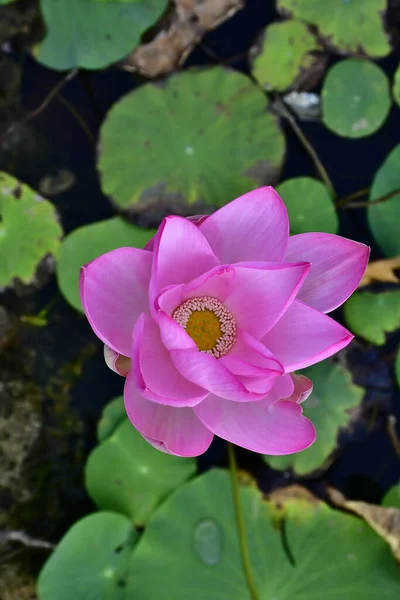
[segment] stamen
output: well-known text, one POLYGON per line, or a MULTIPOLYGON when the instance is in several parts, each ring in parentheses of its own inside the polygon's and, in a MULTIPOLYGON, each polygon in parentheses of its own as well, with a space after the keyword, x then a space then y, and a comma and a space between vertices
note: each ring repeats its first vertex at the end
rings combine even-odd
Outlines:
POLYGON ((188 300, 181 304, 173 313, 172 318, 185 328, 188 334, 195 342, 199 350, 207 353, 217 358, 226 355, 236 342, 236 323, 234 318, 228 309, 218 300, 208 296, 188 300))

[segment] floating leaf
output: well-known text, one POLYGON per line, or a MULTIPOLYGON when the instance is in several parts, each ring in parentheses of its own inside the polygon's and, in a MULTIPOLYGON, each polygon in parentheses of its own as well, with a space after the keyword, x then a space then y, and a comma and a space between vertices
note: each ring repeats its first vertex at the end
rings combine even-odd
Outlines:
POLYGON ((400 106, 400 64, 399 64, 394 77, 393 91, 393 95, 394 99, 399 106, 400 106))
POLYGON ((330 233, 337 233, 339 224, 338 219, 330 193, 324 184, 317 180, 307 177, 299 177, 284 181, 277 188, 278 193, 280 194, 284 201, 288 211, 292 235, 313 231, 318 231, 330 233))
MULTIPOLYGON (((366 502, 347 500, 341 493, 336 490, 330 490, 330 496, 332 501, 341 508, 351 512, 360 517, 389 545, 396 560, 400 563, 400 509, 395 507, 387 507, 377 506, 366 502)), ((393 501, 394 495, 389 498, 389 502, 393 501)))
POLYGON ((395 363, 395 373, 398 386, 400 387, 400 346, 397 352, 395 363))
POLYGON ((126 96, 112 108, 102 128, 99 168, 102 175, 103 190, 121 207, 126 209, 136 205, 140 208, 160 200, 182 206, 197 203, 218 207, 253 188, 276 180, 284 155, 285 141, 274 117, 266 111, 264 94, 244 75, 217 67, 200 71, 188 71, 170 77, 165 88, 151 84, 144 85, 126 96))
POLYGON ((38 264, 46 255, 51 254, 57 255, 59 249, 62 232, 54 206, 39 195, 33 190, 6 173, 0 173, 0 287, 9 285, 15 277, 27 285, 32 281, 38 264))
POLYGON ((107 404, 103 410, 97 428, 97 438, 99 442, 102 442, 113 434, 119 425, 127 418, 125 409, 123 395, 114 399, 107 404))
POLYGON ((138 43, 143 32, 151 26, 163 12, 167 5, 167 0, 135 0, 135 2, 112 2, 102 3, 91 0, 41 0, 41 8, 47 28, 47 36, 37 50, 36 57, 40 62, 48 67, 59 70, 65 70, 79 67, 89 69, 101 69, 117 61, 130 53, 138 43))
POLYGON ((112 512, 99 512, 88 516, 79 521, 68 531, 44 566, 39 576, 37 591, 40 600, 115 600, 122 600, 126 597, 124 588, 128 565, 132 550, 138 536, 131 523, 126 517, 112 512))
POLYGON ((351 330, 356 334, 377 345, 382 345, 386 342, 385 334, 393 331, 400 327, 400 291, 390 291, 381 293, 363 292, 359 292, 354 294, 344 305, 344 311, 346 320, 351 330))
POLYGON ((400 256, 390 259, 386 259, 370 262, 368 265, 364 275, 358 287, 360 288, 377 281, 389 283, 399 283, 400 281, 395 272, 396 270, 400 269, 400 256))
POLYGON ((341 53, 358 54, 362 53, 376 57, 386 56, 391 50, 384 30, 382 16, 386 10, 387 0, 278 0, 278 9, 290 14, 294 17, 308 22, 318 27, 320 33, 326 40, 329 45, 335 48, 341 53))
MULTIPOLYGON (((395 256, 400 254, 400 238, 399 234, 400 212, 400 192, 382 202, 368 207, 368 220, 370 228, 377 242, 383 251, 388 256, 395 256)), ((397 189, 400 189, 400 143, 392 150, 386 158, 383 164, 376 173, 373 182, 370 195, 370 200, 381 198, 397 189)))
POLYGON ((147 230, 139 228, 117 217, 77 228, 64 239, 61 247, 59 260, 57 266, 57 276, 60 289, 66 300, 77 310, 83 311, 80 300, 79 291, 79 274, 81 266, 85 265, 104 253, 123 246, 144 247, 149 240, 154 234, 156 230, 147 230))
POLYGON ((363 396, 363 389, 353 384, 350 373, 337 364, 325 361, 301 372, 310 378, 314 385, 313 393, 303 404, 304 415, 310 419, 316 427, 317 439, 311 447, 299 453, 285 456, 265 456, 266 460, 271 467, 284 470, 290 467, 299 475, 304 475, 324 466, 337 446, 337 439, 340 429, 348 426, 351 419, 349 410, 359 405, 363 396))
MULTIPOLYGON (((268 512, 268 507, 258 490, 248 487, 241 489, 241 500, 252 571, 261 600, 308 600, 312 598, 324 598, 328 589, 330 598, 345 600, 364 600, 369 597, 396 600, 400 593, 400 581, 397 568, 384 542, 366 525, 355 518, 331 509, 321 503, 295 499, 284 504, 286 519, 286 538, 295 563, 294 568, 285 553, 279 532, 273 524, 268 512)), ((211 471, 182 487, 167 500, 154 515, 132 555, 127 586, 127 598, 159 598, 161 589, 165 598, 176 600, 201 600, 210 599, 248 600, 249 596, 242 569, 228 473, 211 471)))
POLYGON ((244 6, 244 0, 175 0, 170 3, 169 9, 157 24, 157 33, 152 34, 152 39, 146 39, 145 43, 140 44, 137 49, 121 61, 121 66, 131 71, 137 71, 148 77, 155 77, 171 72, 183 63, 192 50, 207 32, 214 29, 231 17, 244 6))
POLYGON ((292 86, 296 87, 296 80, 303 72, 311 69, 318 60, 318 55, 313 53, 321 49, 320 45, 305 23, 293 20, 274 23, 268 26, 265 32, 265 40, 260 54, 255 58, 253 66, 253 75, 266 90, 276 90, 283 91, 292 86))
POLYGON ((338 63, 331 68, 324 82, 322 93, 322 114, 325 125, 338 135, 350 138, 361 138, 372 134, 379 129, 386 119, 390 109, 391 101, 388 79, 382 69, 368 60, 348 59, 338 63))
POLYGON ((89 494, 100 509, 112 510, 127 515, 136 525, 144 525, 158 505, 170 491, 194 474, 196 470, 196 460, 178 457, 163 453, 151 446, 136 430, 128 420, 124 420, 106 440, 93 450, 88 459, 85 474, 86 486, 89 494))
POLYGON ((389 490, 386 494, 382 502, 383 507, 393 507, 399 509, 400 509, 400 482, 391 488, 389 490))

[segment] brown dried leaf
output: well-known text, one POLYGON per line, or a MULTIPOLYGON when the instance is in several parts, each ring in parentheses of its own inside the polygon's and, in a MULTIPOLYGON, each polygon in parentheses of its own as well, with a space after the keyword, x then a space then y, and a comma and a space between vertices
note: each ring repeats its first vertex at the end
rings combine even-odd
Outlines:
POLYGON ((397 562, 400 562, 400 510, 396 508, 386 508, 360 501, 352 501, 348 500, 339 492, 333 489, 329 489, 329 495, 332 502, 338 507, 347 510, 360 517, 380 536, 388 543, 397 562))
POLYGON ((125 70, 136 71, 148 77, 155 77, 171 72, 184 61, 192 49, 207 32, 215 28, 221 23, 231 17, 239 10, 243 8, 244 0, 174 0, 170 9, 155 28, 156 33, 152 40, 139 46, 135 51, 122 61, 121 65, 125 70))
POLYGON ((382 282, 399 283, 400 280, 394 272, 396 269, 400 269, 400 256, 398 256, 393 258, 380 260, 369 263, 365 273, 358 287, 360 288, 377 281, 382 282))

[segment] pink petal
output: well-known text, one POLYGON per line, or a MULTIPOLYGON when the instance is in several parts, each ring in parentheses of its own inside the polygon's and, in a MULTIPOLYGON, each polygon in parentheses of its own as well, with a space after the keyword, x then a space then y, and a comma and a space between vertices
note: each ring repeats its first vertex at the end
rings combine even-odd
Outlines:
POLYGON ((154 447, 172 454, 186 457, 197 456, 205 452, 211 443, 213 435, 199 420, 191 408, 166 406, 153 402, 142 397, 135 383, 131 372, 126 379, 124 391, 125 406, 129 419, 138 430, 154 447))
MULTIPOLYGON (((208 215, 195 215, 186 217, 186 219, 194 223, 198 226, 199 226, 201 222, 208 218, 208 215)), ((154 247, 155 236, 153 236, 145 246, 145 250, 153 251, 154 247)))
POLYGON ((207 428, 211 430, 214 434, 239 446, 261 454, 278 455, 289 454, 303 450, 311 445, 315 439, 315 430, 311 422, 302 415, 301 407, 292 401, 280 400, 272 404, 267 393, 265 398, 256 402, 246 403, 236 403, 211 395, 193 409, 196 414, 207 428))
POLYGON ((293 373, 289 376, 293 379, 294 389, 293 393, 287 400, 293 401, 299 404, 305 401, 311 394, 313 390, 313 382, 303 375, 298 375, 293 373))
POLYGON ((349 344, 354 336, 346 329, 329 317, 297 300, 295 300, 284 315, 274 327, 262 340, 284 366, 287 373, 317 363, 334 354, 349 344))
POLYGON ((117 352, 130 357, 132 329, 137 319, 142 312, 148 312, 148 289, 150 277, 152 257, 150 252, 140 249, 127 247, 114 250, 101 256, 82 268, 80 276, 80 287, 81 301, 87 318, 96 335, 108 346, 117 352))
POLYGON ((219 264, 219 261, 212 251, 208 242, 195 224, 186 219, 176 216, 172 216, 164 219, 157 232, 154 244, 151 286, 151 295, 155 296, 166 286, 186 283, 208 271, 219 264))
POLYGON ((238 327, 248 332, 257 339, 261 339, 275 324, 284 313, 296 296, 310 268, 308 263, 287 264, 265 263, 238 263, 233 266, 235 273, 234 288, 224 303, 235 318, 238 327))
POLYGON ((283 367, 266 347, 246 332, 238 330, 236 343, 227 355, 218 360, 229 369, 245 386, 249 391, 264 394, 270 390, 274 384, 275 376, 282 375, 284 371, 283 367))
POLYGON ((229 203, 200 223, 199 227, 209 242, 214 252, 222 263, 232 263, 240 261, 282 261, 286 249, 289 232, 289 225, 286 208, 282 200, 272 187, 262 187, 246 194, 229 203))
POLYGON ((161 341, 158 328, 151 318, 146 315, 142 314, 138 320, 133 332, 132 363, 133 378, 140 392, 145 398, 162 404, 174 406, 193 406, 202 400, 207 395, 207 391, 192 383, 180 374, 172 362, 168 352, 161 341))
POLYGON ((223 365, 221 361, 206 353, 195 350, 171 350, 170 355, 174 364, 183 377, 203 388, 221 397, 240 402, 247 402, 260 399, 261 395, 256 393, 249 392, 236 376, 235 376, 223 365))
POLYGON ((324 233, 306 233, 290 237, 285 260, 289 262, 298 261, 307 261, 311 263, 310 272, 298 296, 300 300, 324 313, 330 312, 342 304, 356 289, 367 267, 370 250, 368 246, 336 235, 324 233))
POLYGON ((130 358, 117 353, 106 345, 104 345, 104 355, 105 361, 108 367, 115 372, 121 376, 126 377, 131 367, 131 360, 130 358))

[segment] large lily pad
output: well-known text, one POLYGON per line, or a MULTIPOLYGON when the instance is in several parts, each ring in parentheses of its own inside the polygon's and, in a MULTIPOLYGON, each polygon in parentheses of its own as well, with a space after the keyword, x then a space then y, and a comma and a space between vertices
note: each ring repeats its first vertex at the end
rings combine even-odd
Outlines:
POLYGON ((382 504, 385 507, 392 507, 400 509, 400 482, 394 486, 389 489, 384 498, 382 504))
MULTIPOLYGON (((324 597, 329 589, 329 597, 336 600, 361 600, 376 598, 396 600, 400 592, 400 581, 397 568, 386 545, 367 525, 348 515, 335 511, 320 503, 296 499, 283 505, 286 518, 286 538, 296 566, 291 564, 284 551, 280 536, 269 515, 269 505, 263 501, 259 491, 252 488, 240 490, 251 564, 260 600, 307 600, 324 597)), ((248 600, 249 594, 242 571, 228 473, 211 471, 181 488, 161 506, 147 527, 131 558, 127 587, 127 597, 154 600, 160 597, 160 589, 165 598, 176 600, 198 600, 211 599, 248 600)))
POLYGON ((386 56, 391 50, 383 25, 382 17, 387 7, 387 0, 278 0, 278 9, 290 14, 296 18, 309 22, 318 27, 320 33, 325 39, 329 45, 335 48, 341 53, 359 55, 360 53, 376 57, 386 56))
POLYGON ((153 24, 166 8, 167 0, 137 0, 133 2, 94 2, 90 0, 41 0, 41 8, 47 27, 47 36, 37 50, 37 59, 48 67, 59 70, 65 70, 79 67, 89 69, 101 69, 117 61, 130 53, 139 42, 141 34, 153 24))
POLYGON ((393 96, 397 104, 400 106, 400 64, 399 64, 394 77, 393 92, 393 96))
POLYGON ((62 232, 55 210, 51 203, 44 199, 33 190, 6 173, 0 173, 0 287, 10 285, 15 277, 28 285, 34 277, 39 262, 48 254, 57 255, 59 249, 62 232))
POLYGON ((318 59, 315 52, 322 49, 320 45, 305 23, 294 20, 274 23, 266 28, 263 47, 260 53, 256 58, 253 65, 253 75, 265 89, 283 91, 292 86, 296 87, 296 80, 303 72, 311 69, 318 59))
POLYGON ((332 233, 337 233, 339 225, 338 219, 331 196, 329 191, 323 183, 317 180, 307 177, 297 177, 285 181, 277 186, 277 190, 284 201, 288 211, 292 235, 312 231, 332 233))
POLYGON ((163 453, 149 445, 128 420, 124 420, 106 440, 93 450, 88 459, 85 472, 85 479, 88 492, 100 509, 111 510, 127 515, 136 525, 144 525, 158 505, 170 491, 194 474, 196 470, 196 460, 178 457, 163 453))
POLYGON ((346 320, 350 328, 354 333, 375 344, 382 345, 386 342, 386 334, 395 330, 400 327, 400 291, 388 291, 379 293, 365 292, 357 292, 344 304, 344 311, 346 320))
POLYGON ((323 120, 326 126, 340 136, 351 138, 358 138, 370 135, 379 129, 387 117, 391 104, 390 92, 388 79, 382 69, 375 64, 367 60, 349 59, 338 63, 331 68, 324 82, 322 93, 322 112, 323 120))
POLYGON ((102 414, 97 426, 97 438, 100 443, 112 435, 119 425, 127 418, 125 409, 123 396, 119 396, 108 403, 103 410, 102 414))
POLYGON ((397 383, 400 388, 400 346, 399 349, 398 349, 395 361, 395 374, 397 383))
POLYGON ((284 470, 291 468, 299 475, 305 475, 327 464, 329 458, 336 448, 339 430, 348 426, 351 418, 349 410, 359 405, 363 396, 363 389, 353 384, 350 373, 337 364, 325 361, 301 372, 313 381, 314 387, 313 393, 303 404, 304 413, 315 425, 317 436, 315 443, 309 448, 300 453, 284 456, 265 456, 265 460, 274 468, 284 470))
POLYGON ((126 597, 124 588, 130 556, 138 535, 128 518, 112 512, 100 512, 88 516, 79 521, 68 531, 46 563, 39 576, 37 591, 40 600, 115 600, 122 600, 126 597))
POLYGON ((197 203, 218 207, 257 186, 276 181, 284 155, 285 141, 274 117, 266 111, 265 95, 244 75, 216 67, 200 71, 196 70, 180 73, 170 78, 164 87, 147 84, 127 95, 112 108, 102 128, 99 167, 102 177, 103 190, 122 208, 142 207, 158 201, 185 206, 197 203))
POLYGON ((64 239, 61 247, 59 260, 57 266, 57 276, 60 289, 66 300, 76 309, 83 312, 79 294, 79 274, 81 266, 85 265, 104 253, 123 246, 144 247, 149 240, 154 234, 156 230, 146 230, 135 226, 118 217, 83 226, 75 230, 64 239))
MULTIPOLYGON (((376 240, 383 251, 388 256, 395 256, 400 254, 400 238, 399 234, 400 212, 400 192, 382 202, 368 207, 368 219, 370 228, 376 240)), ((389 154, 380 168, 375 175, 370 194, 370 200, 376 200, 400 188, 400 145, 397 145, 389 154)))

